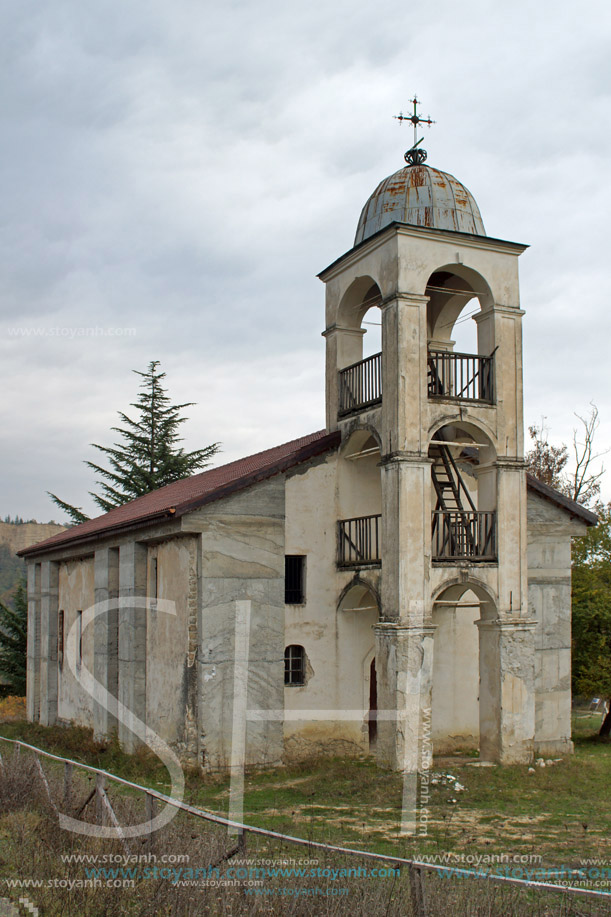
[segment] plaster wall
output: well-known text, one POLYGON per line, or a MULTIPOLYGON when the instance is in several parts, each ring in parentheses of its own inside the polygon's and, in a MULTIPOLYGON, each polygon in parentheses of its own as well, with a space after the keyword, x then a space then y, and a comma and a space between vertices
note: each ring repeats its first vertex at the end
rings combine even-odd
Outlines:
MULTIPOLYGON (((59 566, 59 585, 58 608, 64 611, 64 661, 58 672, 58 718, 65 721, 72 721, 79 725, 93 727, 93 700, 79 685, 70 670, 67 660, 67 639, 70 629, 77 624, 78 611, 84 611, 94 604, 94 557, 90 556, 81 559, 61 562, 59 566)), ((92 625, 82 631, 82 663, 88 671, 93 672, 94 658, 94 627, 92 625)))
MULTIPOLYGON (((154 587, 151 578, 153 562, 157 562, 157 598, 172 601, 176 615, 157 609, 154 599, 151 608, 147 613, 146 650, 147 685, 146 721, 167 743, 185 742, 185 725, 189 708, 189 682, 195 659, 189 660, 189 623, 191 616, 195 619, 197 611, 197 536, 169 540, 148 548, 149 587, 148 594, 152 599, 154 587)), ((197 748, 190 750, 196 754, 197 748)))
POLYGON ((286 553, 306 555, 306 599, 304 605, 286 605, 285 644, 304 645, 309 665, 306 685, 285 687, 285 759, 319 754, 347 754, 368 750, 369 677, 374 648, 373 626, 378 620, 378 609, 350 610, 354 604, 348 595, 342 609, 338 610, 340 595, 356 578, 378 590, 380 569, 337 570, 337 519, 380 512, 379 468, 373 458, 349 462, 334 453, 323 462, 289 478, 286 487, 286 553))
POLYGON ((191 513, 184 525, 201 533, 201 602, 198 626, 198 729, 200 764, 210 770, 231 768, 232 764, 278 764, 283 756, 284 604, 285 547, 284 530, 284 476, 279 475, 191 513), (243 696, 246 708, 240 706, 243 696))
POLYGON ((571 727, 571 583, 570 575, 571 537, 585 533, 585 526, 540 496, 529 492, 528 505, 528 592, 530 613, 536 619, 535 640, 535 750, 542 755, 565 753, 572 750, 571 727))
POLYGON ((469 606, 434 606, 433 613, 434 636, 431 733, 435 753, 451 753, 457 750, 478 748, 479 742, 479 636, 476 622, 480 617, 479 605, 472 593, 467 592, 460 600, 463 604, 471 600, 477 604, 469 606))

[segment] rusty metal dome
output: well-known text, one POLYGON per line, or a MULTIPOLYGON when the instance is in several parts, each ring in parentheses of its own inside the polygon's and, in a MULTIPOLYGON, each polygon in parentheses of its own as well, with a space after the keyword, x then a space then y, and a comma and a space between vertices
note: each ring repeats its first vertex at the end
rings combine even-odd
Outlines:
POLYGON ((477 203, 469 191, 453 176, 426 165, 412 165, 401 169, 381 182, 365 204, 360 217, 354 244, 358 244, 394 221, 428 228, 449 230, 485 236, 486 232, 477 203))

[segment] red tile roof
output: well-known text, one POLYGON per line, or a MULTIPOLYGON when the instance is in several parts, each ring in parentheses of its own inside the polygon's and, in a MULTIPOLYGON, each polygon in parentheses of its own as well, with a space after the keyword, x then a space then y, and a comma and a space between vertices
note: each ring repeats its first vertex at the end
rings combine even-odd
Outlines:
POLYGON ((336 448, 340 442, 340 433, 328 433, 323 430, 224 465, 172 483, 74 527, 19 552, 20 556, 34 555, 84 541, 92 540, 100 536, 180 517, 187 512, 287 470, 311 458, 336 448))
MULTIPOLYGON (((341 438, 339 432, 329 434, 323 430, 233 462, 175 482, 120 506, 107 513, 67 530, 19 552, 19 556, 37 555, 70 545, 93 540, 102 535, 115 533, 178 518, 188 512, 266 479, 337 447, 341 438)), ((595 525, 598 520, 595 514, 527 474, 527 486, 571 514, 582 519, 588 525, 595 525)))

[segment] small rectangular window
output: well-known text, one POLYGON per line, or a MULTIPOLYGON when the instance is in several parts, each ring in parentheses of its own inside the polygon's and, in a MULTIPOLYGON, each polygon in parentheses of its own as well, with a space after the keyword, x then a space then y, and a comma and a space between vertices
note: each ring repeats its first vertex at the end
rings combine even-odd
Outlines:
POLYGON ((286 686, 305 685, 305 651, 302 645, 288 645, 285 650, 285 665, 284 682, 286 686))
POLYGON ((149 576, 149 592, 150 606, 152 610, 156 610, 156 601, 158 597, 158 560, 157 556, 150 557, 149 576))
POLYGON ((58 664, 60 668, 63 666, 64 656, 64 610, 59 610, 58 613, 57 647, 58 659, 58 664))
POLYGON ((285 555, 285 604, 305 604, 305 556, 301 555, 285 555))
POLYGON ((77 613, 77 666, 82 665, 83 653, 82 628, 82 610, 78 610, 77 613))

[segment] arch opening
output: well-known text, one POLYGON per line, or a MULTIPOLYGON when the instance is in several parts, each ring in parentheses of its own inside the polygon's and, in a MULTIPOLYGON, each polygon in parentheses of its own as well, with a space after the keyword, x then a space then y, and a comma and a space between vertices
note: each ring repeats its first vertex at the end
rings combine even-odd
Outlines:
POLYGON ((495 561, 497 549, 496 522, 496 452, 490 438, 473 424, 454 422, 441 425, 431 437, 428 453, 431 463, 432 545, 433 560, 439 562, 452 562, 467 559, 471 561, 495 561))
POLYGON ((338 465, 337 490, 339 515, 338 530, 338 566, 357 568, 381 563, 381 518, 382 496, 380 461, 380 445, 376 434, 369 428, 355 430, 343 445, 338 465))
POLYGON ((495 661, 487 629, 481 625, 496 618, 496 606, 490 595, 477 583, 471 581, 444 587, 434 600, 432 616, 435 626, 433 652, 433 679, 431 725, 431 735, 434 754, 480 754, 481 747, 496 743, 497 720, 489 687, 494 678, 495 661))
POLYGON ((494 327, 491 321, 493 298, 488 284, 478 273, 458 263, 438 269, 430 275, 425 291, 429 299, 427 304, 429 397, 494 403, 494 327))
MULTIPOLYGON (((460 264, 443 266, 430 275, 425 292, 429 299, 427 306, 427 318, 429 342, 430 349, 454 350, 455 344, 453 334, 455 330, 464 333, 458 324, 464 324, 466 319, 473 318, 477 322, 477 316, 493 306, 493 298, 490 288, 482 276, 475 271, 460 264)), ((487 355, 482 348, 488 346, 488 340, 481 339, 477 333, 477 350, 471 352, 487 355)))
POLYGON ((338 312, 336 331, 336 357, 339 374, 338 412, 341 417, 380 404, 382 396, 381 321, 380 307, 382 298, 380 289, 371 277, 359 277, 352 283, 342 298, 338 312))
POLYGON ((361 746, 373 752, 377 736, 377 680, 373 626, 378 623, 380 615, 380 604, 377 592, 373 585, 357 576, 346 588, 340 597, 338 605, 338 639, 340 650, 340 675, 343 693, 351 708, 360 703, 362 711, 360 722, 361 746))

